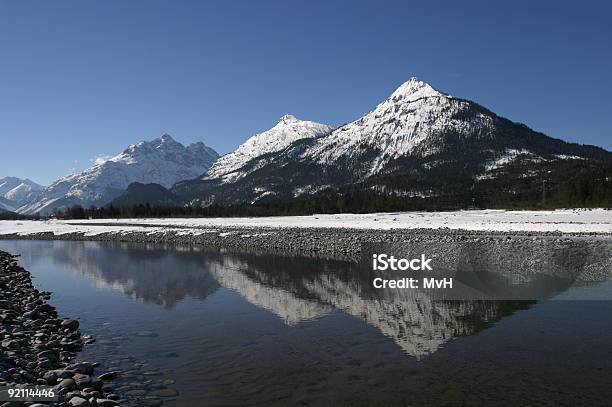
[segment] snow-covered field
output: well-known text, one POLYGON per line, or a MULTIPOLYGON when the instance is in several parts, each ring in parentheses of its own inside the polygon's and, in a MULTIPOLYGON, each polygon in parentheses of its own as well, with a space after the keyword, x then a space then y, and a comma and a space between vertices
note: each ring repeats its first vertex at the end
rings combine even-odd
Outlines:
POLYGON ((556 231, 566 233, 612 233, 612 211, 600 209, 592 210, 521 211, 488 210, 445 212, 417 212, 362 214, 316 215, 308 216, 246 218, 236 218, 128 219, 78 220, 64 221, 60 220, 40 221, 0 221, 0 235, 17 233, 24 235, 41 232, 51 232, 58 234, 80 232, 90 235, 107 232, 148 232, 152 233, 171 230, 181 234, 223 233, 223 228, 233 227, 326 228, 355 228, 388 230, 424 228, 433 229, 459 229, 483 231, 535 232, 556 231))

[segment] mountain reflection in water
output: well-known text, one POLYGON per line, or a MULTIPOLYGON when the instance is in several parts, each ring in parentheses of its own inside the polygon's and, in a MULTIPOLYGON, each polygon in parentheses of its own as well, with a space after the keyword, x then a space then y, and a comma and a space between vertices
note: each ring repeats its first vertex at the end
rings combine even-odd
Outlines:
POLYGON ((612 395, 612 310, 611 249, 593 239, 552 239, 544 242, 486 239, 473 245, 423 242, 384 248, 405 255, 424 253, 435 258, 433 265, 457 279, 458 297, 472 300, 449 300, 448 293, 439 290, 373 289, 373 276, 398 277, 389 272, 375 272, 365 263, 259 253, 239 253, 191 247, 103 242, 55 241, 0 241, 0 249, 21 254, 20 263, 32 272, 35 287, 53 292, 51 300, 62 316, 80 319, 83 334, 92 334, 97 340, 80 354, 83 359, 102 362, 99 371, 116 370, 123 372, 113 383, 120 393, 147 380, 144 371, 158 371, 160 380, 172 379, 179 396, 174 400, 164 400, 164 405, 178 407, 198 405, 275 407, 296 406, 468 406, 569 405, 608 406, 612 395), (511 300, 476 300, 481 297, 511 300))
MULTIPOLYGON (((98 287, 109 287, 119 290, 130 298, 171 308, 187 297, 203 300, 222 287, 236 291, 249 302, 273 313, 289 325, 339 312, 359 318, 389 337, 406 353, 419 359, 433 353, 455 337, 475 334, 515 311, 532 306, 536 301, 495 301, 439 300, 427 292, 404 289, 373 289, 371 283, 371 274, 363 272, 363 264, 305 257, 288 257, 266 254, 240 253, 192 247, 163 246, 150 244, 136 244, 56 241, 42 248, 54 263, 71 272, 93 277, 98 287)), ((475 261, 481 265, 477 275, 485 282, 484 270, 496 266, 490 254, 483 253, 484 248, 472 246, 467 252, 474 261, 466 261, 465 254, 452 256, 446 253, 446 268, 456 268, 459 278, 466 268, 474 268, 475 261)), ((538 261, 556 265, 555 273, 567 272, 549 250, 547 257, 538 261)), ((553 295, 565 289, 567 285, 548 284, 543 288, 553 295)), ((584 260, 572 257, 571 270, 586 266, 584 260)), ((521 254, 515 251, 502 254, 502 258, 516 258, 521 254)), ((520 282, 523 290, 528 281, 537 281, 531 277, 520 282)), ((499 274, 499 270, 490 270, 493 276, 499 274)), ((23 251, 24 258, 32 254, 23 251)))

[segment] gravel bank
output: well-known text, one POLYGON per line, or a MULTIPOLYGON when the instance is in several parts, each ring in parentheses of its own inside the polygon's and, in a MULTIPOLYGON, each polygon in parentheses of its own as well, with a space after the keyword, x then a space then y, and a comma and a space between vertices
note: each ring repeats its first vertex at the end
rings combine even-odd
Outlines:
POLYGON ((407 229, 387 230, 324 228, 265 228, 230 227, 221 229, 207 230, 192 229, 144 232, 137 231, 123 232, 108 232, 93 234, 79 233, 70 233, 56 234, 49 232, 26 234, 8 234, 0 235, 0 239, 39 240, 112 241, 146 243, 164 243, 182 245, 198 245, 221 248, 231 248, 250 251, 254 250, 275 253, 287 253, 336 258, 357 258, 361 253, 362 245, 372 243, 428 243, 450 243, 489 240, 509 240, 531 242, 557 240, 561 241, 578 240, 599 240, 603 242, 612 242, 612 235, 592 233, 569 234, 557 232, 497 232, 442 229, 437 230, 427 229, 407 229))

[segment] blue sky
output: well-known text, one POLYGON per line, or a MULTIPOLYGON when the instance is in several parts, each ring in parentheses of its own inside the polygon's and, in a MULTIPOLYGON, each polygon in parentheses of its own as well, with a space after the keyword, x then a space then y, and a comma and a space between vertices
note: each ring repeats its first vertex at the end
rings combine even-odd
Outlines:
POLYGON ((612 120, 610 96, 612 92, 612 7, 609 2, 519 1, 308 1, 82 1, 4 1, 0 2, 0 176, 15 175, 46 184, 74 169, 85 169, 96 156, 118 153, 131 143, 168 133, 183 143, 203 141, 221 153, 229 152, 251 135, 272 127, 283 113, 335 125, 355 119, 372 108, 409 77, 416 76, 453 95, 477 101, 497 113, 558 138, 612 149, 612 120))

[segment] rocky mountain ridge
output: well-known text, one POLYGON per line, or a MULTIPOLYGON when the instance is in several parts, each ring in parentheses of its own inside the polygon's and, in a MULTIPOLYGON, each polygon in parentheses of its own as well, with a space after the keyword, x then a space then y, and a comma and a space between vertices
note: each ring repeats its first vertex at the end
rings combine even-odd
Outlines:
POLYGON ((519 202, 536 201, 540 196, 558 191, 564 181, 581 172, 608 171, 612 163, 612 153, 597 147, 564 142, 532 130, 526 126, 501 117, 474 102, 448 95, 415 78, 411 78, 364 116, 318 137, 299 138, 285 148, 258 156, 246 162, 237 172, 239 177, 225 178, 213 172, 202 178, 177 183, 171 190, 186 202, 198 205, 234 205, 247 203, 288 202, 296 198, 324 194, 329 197, 345 195, 351 191, 374 196, 412 199, 427 207, 427 201, 443 207, 492 206, 513 201, 519 202))
POLYGON ((129 185, 135 182, 148 183, 156 183, 168 188, 178 181, 195 177, 206 171, 219 156, 215 151, 201 142, 184 146, 166 134, 151 141, 144 141, 131 145, 120 154, 97 163, 84 171, 62 177, 43 190, 36 200, 18 208, 18 212, 23 214, 50 213, 55 209, 60 209, 79 204, 84 207, 106 205, 124 192, 129 185))

